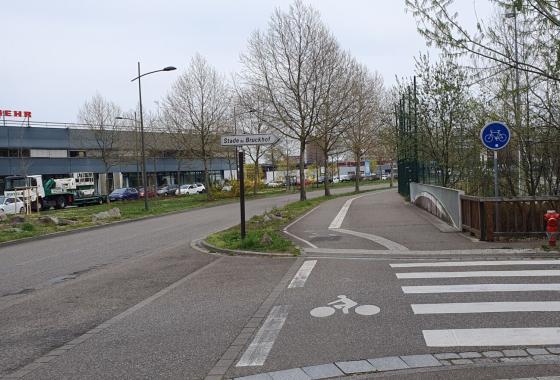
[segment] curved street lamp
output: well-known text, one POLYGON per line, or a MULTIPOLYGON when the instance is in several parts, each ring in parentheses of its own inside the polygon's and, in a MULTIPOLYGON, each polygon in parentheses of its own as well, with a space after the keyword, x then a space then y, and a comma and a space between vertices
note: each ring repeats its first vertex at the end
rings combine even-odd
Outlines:
POLYGON ((140 62, 138 62, 138 76, 132 79, 131 82, 138 80, 139 100, 140 121, 141 135, 141 145, 142 167, 142 174, 144 186, 144 206, 146 211, 149 210, 147 194, 148 193, 147 180, 146 165, 145 150, 144 133, 143 118, 142 101, 141 86, 141 82, 140 78, 147 75, 159 72, 170 71, 176 70, 176 67, 172 66, 167 66, 162 69, 149 72, 142 74, 141 75, 140 62))

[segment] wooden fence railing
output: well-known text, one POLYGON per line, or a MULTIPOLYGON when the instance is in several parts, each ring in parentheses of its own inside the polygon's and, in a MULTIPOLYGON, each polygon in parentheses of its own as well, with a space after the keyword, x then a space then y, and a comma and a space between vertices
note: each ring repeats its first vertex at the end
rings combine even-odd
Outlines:
POLYGON ((560 197, 554 196, 504 198, 484 197, 477 197, 461 195, 462 228, 483 241, 493 241, 501 237, 518 237, 545 236, 545 226, 544 215, 546 211, 552 209, 560 211, 560 197))

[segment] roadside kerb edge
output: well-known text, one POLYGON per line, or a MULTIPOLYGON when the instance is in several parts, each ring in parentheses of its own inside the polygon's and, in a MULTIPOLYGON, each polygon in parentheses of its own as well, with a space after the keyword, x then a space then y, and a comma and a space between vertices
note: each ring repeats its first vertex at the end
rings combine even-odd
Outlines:
POLYGON ((280 378, 285 374, 298 373, 297 380, 325 379, 337 377, 351 377, 362 374, 369 374, 389 372, 397 373, 416 372, 420 370, 443 370, 456 368, 481 367, 494 367, 514 365, 540 365, 545 364, 560 365, 560 347, 542 347, 511 350, 507 350, 455 352, 449 352, 430 354, 406 355, 347 361, 339 361, 310 366, 301 367, 234 378, 236 380, 272 380, 276 378, 280 378))
POLYGON ((217 247, 207 242, 207 241, 203 239, 199 240, 200 244, 205 248, 209 250, 210 253, 215 252, 228 255, 243 255, 247 256, 268 257, 276 257, 293 258, 298 257, 290 253, 272 252, 259 252, 255 251, 235 250, 217 247))

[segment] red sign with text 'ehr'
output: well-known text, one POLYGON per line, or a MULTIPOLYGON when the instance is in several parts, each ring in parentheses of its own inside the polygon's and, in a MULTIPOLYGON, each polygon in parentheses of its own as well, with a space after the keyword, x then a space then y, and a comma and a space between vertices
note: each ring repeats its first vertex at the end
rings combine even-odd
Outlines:
POLYGON ((24 111, 8 110, 4 110, 0 109, 0 116, 9 117, 16 117, 31 118, 32 113, 29 111, 24 111))

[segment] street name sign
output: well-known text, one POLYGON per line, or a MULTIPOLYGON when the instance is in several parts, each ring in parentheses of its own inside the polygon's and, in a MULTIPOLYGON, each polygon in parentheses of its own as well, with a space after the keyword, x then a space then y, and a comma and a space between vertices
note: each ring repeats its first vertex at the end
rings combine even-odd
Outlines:
POLYGON ((221 136, 221 146, 233 146, 256 145, 265 145, 274 144, 278 140, 276 136, 272 134, 244 134, 240 135, 231 135, 221 136))
POLYGON ((493 150, 499 150, 505 148, 510 140, 511 134, 509 129, 504 122, 500 122, 494 121, 485 125, 485 127, 481 130, 480 137, 483 144, 486 148, 493 150))

